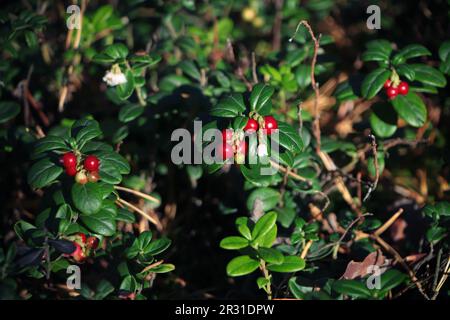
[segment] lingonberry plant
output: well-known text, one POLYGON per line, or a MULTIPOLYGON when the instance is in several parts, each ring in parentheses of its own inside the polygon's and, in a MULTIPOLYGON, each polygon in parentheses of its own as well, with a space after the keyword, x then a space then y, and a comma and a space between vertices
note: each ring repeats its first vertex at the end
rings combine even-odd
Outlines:
POLYGON ((448 275, 450 271, 449 234, 450 213, 448 147, 450 43, 442 21, 448 18, 442 5, 411 1, 407 4, 379 1, 383 11, 382 29, 376 31, 367 29, 364 2, 304 1, 173 1, 167 2, 79 0, 69 3, 78 6, 79 12, 66 11, 65 3, 42 1, 10 1, 0 12, 0 142, 2 218, 0 228, 0 299, 128 299, 196 298, 393 299, 401 297, 428 299, 448 297, 448 275))

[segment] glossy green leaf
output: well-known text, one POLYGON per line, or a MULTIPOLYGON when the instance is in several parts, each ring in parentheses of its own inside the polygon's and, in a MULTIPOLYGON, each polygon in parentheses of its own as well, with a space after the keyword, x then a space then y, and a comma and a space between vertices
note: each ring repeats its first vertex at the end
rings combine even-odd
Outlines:
POLYGON ((275 272, 286 273, 288 273, 300 271, 304 269, 305 267, 305 260, 297 256, 286 256, 281 264, 270 264, 267 266, 268 270, 275 272))
POLYGON ((385 82, 390 76, 391 72, 384 68, 378 68, 366 76, 362 84, 361 91, 362 95, 367 99, 371 99, 382 89, 385 82))
POLYGON ((233 250, 241 249, 247 247, 249 244, 249 240, 245 238, 237 236, 231 236, 223 239, 220 243, 220 247, 224 249, 233 250))
POLYGON ((241 276, 251 273, 256 270, 259 266, 259 262, 256 260, 247 255, 243 256, 240 256, 233 259, 229 262, 226 268, 227 274, 232 277, 241 276))
POLYGON ((257 111, 261 115, 266 115, 270 114, 272 106, 271 98, 274 92, 274 88, 268 85, 259 83, 253 87, 250 97, 250 105, 251 109, 257 111))
POLYGON ((334 282, 332 287, 334 291, 338 292, 338 293, 350 296, 354 298, 367 298, 371 297, 371 293, 369 289, 367 288, 366 284, 359 281, 353 280, 348 280, 342 279, 344 280, 339 280, 334 282))
POLYGON ((258 244, 260 240, 261 241, 266 234, 270 232, 272 228, 276 223, 277 216, 276 212, 272 211, 264 215, 260 218, 259 218, 254 227, 252 231, 252 236, 253 242, 251 243, 258 244))
POLYGON ((254 207, 256 199, 260 199, 258 200, 262 202, 262 208, 264 211, 268 211, 275 207, 278 202, 280 199, 280 194, 277 190, 269 188, 260 188, 256 189, 248 196, 247 201, 247 207, 249 211, 252 211, 254 207))
POLYGON ((444 76, 441 72, 434 68, 423 64, 411 64, 410 67, 414 71, 415 75, 415 80, 424 83, 424 84, 442 88, 446 86, 447 82, 444 76))
POLYGON ((0 123, 4 123, 17 116, 20 112, 20 106, 18 103, 10 101, 1 101, 0 104, 0 123))
POLYGON ((390 104, 384 103, 377 103, 372 106, 372 112, 370 116, 370 121, 371 127, 376 135, 379 137, 386 138, 392 136, 396 132, 397 128, 397 115, 390 104))
POLYGON ((425 105, 420 97, 412 92, 410 92, 406 95, 399 95, 391 101, 392 104, 400 117, 413 127, 418 127, 422 126, 425 122, 427 117, 427 111, 425 105))
POLYGON ((274 265, 278 265, 284 262, 284 257, 282 253, 277 250, 273 248, 272 248, 261 247, 257 250, 259 255, 265 262, 270 263, 274 265))
POLYGON ((102 205, 102 193, 100 185, 97 183, 91 183, 89 182, 85 184, 74 183, 71 192, 72 200, 76 208, 86 215, 95 213, 99 211, 102 205))
POLYGON ((145 108, 138 104, 130 104, 121 108, 118 115, 118 119, 122 122, 127 123, 132 121, 139 117, 145 110, 145 108))
POLYGON ((29 184, 33 189, 42 188, 49 185, 57 179, 63 171, 62 167, 53 163, 48 157, 37 162, 32 165, 28 172, 27 180, 29 184))
POLYGON ((104 210, 100 210, 100 211, 93 214, 85 215, 81 215, 81 220, 86 227, 95 233, 105 236, 110 236, 114 235, 116 228, 115 220, 113 216, 108 212, 104 210))
POLYGON ((211 109, 211 115, 221 117, 235 117, 239 115, 246 110, 242 94, 232 94, 227 97, 219 102, 216 106, 211 109))
POLYGON ((417 44, 411 44, 401 49, 393 58, 393 62, 394 64, 401 63, 409 59, 421 56, 431 55, 431 53, 428 49, 421 45, 417 44))

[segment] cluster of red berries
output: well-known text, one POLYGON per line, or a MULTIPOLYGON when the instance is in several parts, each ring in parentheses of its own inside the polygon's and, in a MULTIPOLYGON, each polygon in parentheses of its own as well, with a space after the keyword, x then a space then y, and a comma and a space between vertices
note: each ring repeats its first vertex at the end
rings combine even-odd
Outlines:
MULTIPOLYGON (((233 129, 223 129, 222 134, 223 144, 220 157, 224 160, 230 159, 232 157, 237 153, 238 154, 245 155, 247 152, 247 141, 240 141, 237 147, 233 147, 232 143, 233 135, 233 129)), ((273 116, 264 116, 264 129, 266 129, 266 132, 269 136, 274 130, 278 129, 278 124, 276 120, 273 116)), ((251 133, 258 131, 259 127, 260 127, 258 121, 252 118, 249 118, 243 130, 246 132, 251 133)))
POLYGON ((87 237, 86 234, 82 233, 77 233, 74 238, 73 244, 75 245, 75 250, 69 255, 77 262, 82 262, 88 257, 91 250, 96 250, 99 244, 99 240, 97 237, 91 236, 87 237))
POLYGON ((387 95, 389 99, 394 99, 398 94, 405 95, 409 92, 409 86, 407 82, 403 81, 401 81, 396 87, 394 84, 389 78, 385 83, 384 86, 387 95))
POLYGON ((77 156, 72 152, 67 152, 62 156, 61 161, 65 168, 66 174, 70 176, 75 176, 76 183, 85 184, 88 182, 97 182, 100 178, 98 171, 100 163, 99 159, 95 155, 90 155, 85 158, 83 165, 84 169, 78 170, 78 163, 77 156), (86 174, 86 170, 88 173, 86 174))
MULTIPOLYGON (((276 120, 273 116, 265 116, 264 119, 264 128, 265 128, 268 135, 270 135, 274 130, 278 129, 278 124, 276 120)), ((257 121, 255 119, 249 118, 247 123, 245 127, 244 126, 244 131, 249 132, 255 132, 259 129, 259 125, 257 121)))

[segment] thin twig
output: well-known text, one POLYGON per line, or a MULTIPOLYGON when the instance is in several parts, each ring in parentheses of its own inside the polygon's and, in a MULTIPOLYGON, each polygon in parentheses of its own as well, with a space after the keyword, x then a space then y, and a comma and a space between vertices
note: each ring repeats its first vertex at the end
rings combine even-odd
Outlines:
POLYGON ((151 264, 143 269, 140 273, 144 273, 149 270, 163 263, 164 261, 165 260, 161 260, 159 261, 158 261, 154 263, 151 264))
POLYGON ((303 259, 305 258, 308 253, 309 250, 313 242, 313 240, 309 240, 306 244, 301 253, 300 257, 303 259))
POLYGON ((376 139, 374 135, 370 134, 369 137, 371 140, 371 149, 373 154, 375 171, 375 178, 373 183, 374 184, 369 187, 368 191, 363 200, 364 203, 368 198, 369 198, 371 194, 377 187, 379 179, 380 169, 379 171, 378 156, 376 139))
POLYGON ((280 172, 286 173, 291 177, 295 179, 300 181, 309 183, 309 182, 306 178, 302 177, 286 168, 280 165, 276 162, 272 160, 270 160, 270 164, 276 169, 282 171, 280 172))
POLYGON ((153 224, 159 229, 163 228, 162 227, 161 223, 154 218, 149 215, 144 211, 132 204, 120 198, 118 198, 117 201, 132 210, 140 214, 153 224))
POLYGON ((253 80, 254 84, 256 84, 258 83, 258 79, 256 71, 256 61, 255 52, 252 52, 252 56, 251 54, 252 60, 252 72, 253 80))
POLYGON ((398 218, 404 211, 401 207, 394 215, 381 226, 373 233, 374 235, 379 236, 391 226, 398 218))
POLYGON ((114 186, 115 189, 133 194, 140 197, 153 202, 160 204, 160 200, 154 197, 144 193, 137 190, 132 189, 120 186, 114 186))
POLYGON ((319 46, 321 35, 319 35, 317 39, 310 25, 306 20, 299 21, 299 23, 293 36, 288 40, 291 42, 297 33, 301 25, 304 25, 307 29, 314 43, 314 50, 313 57, 311 61, 311 85, 313 89, 315 94, 313 114, 314 118, 313 125, 313 133, 315 137, 317 145, 316 146, 316 152, 319 153, 321 148, 321 140, 320 119, 320 115, 318 105, 319 100, 320 96, 319 86, 315 78, 315 65, 316 65, 319 46))

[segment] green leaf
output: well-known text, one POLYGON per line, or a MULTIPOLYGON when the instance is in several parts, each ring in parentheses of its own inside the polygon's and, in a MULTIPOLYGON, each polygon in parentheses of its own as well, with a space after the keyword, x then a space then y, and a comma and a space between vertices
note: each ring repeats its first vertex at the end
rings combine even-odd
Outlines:
POLYGON ((382 89, 385 82, 390 76, 391 72, 384 68, 378 68, 366 76, 362 84, 361 91, 362 95, 367 99, 371 99, 382 89))
POLYGON ((260 83, 253 87, 250 97, 250 103, 251 109, 257 111, 261 115, 266 115, 270 114, 272 106, 271 98, 274 92, 274 88, 265 84, 260 83))
POLYGON ((172 264, 161 264, 159 265, 154 267, 148 270, 148 272, 159 273, 165 273, 170 272, 174 270, 175 270, 175 266, 172 264))
POLYGON ((251 273, 256 270, 259 266, 259 262, 253 259, 250 256, 246 255, 244 256, 240 256, 233 259, 229 262, 226 268, 227 274, 232 277, 240 276, 245 275, 251 273))
POLYGON ((220 101, 216 106, 211 109, 211 115, 221 117, 235 117, 239 115, 246 110, 242 94, 231 94, 231 95, 220 101))
POLYGON ((301 65, 296 69, 295 76, 296 80, 299 86, 304 89, 305 88, 311 84, 311 66, 309 65, 301 65))
POLYGON ((126 70, 125 75, 127 82, 119 85, 116 87, 116 91, 118 96, 121 100, 125 100, 129 98, 132 94, 135 88, 135 82, 133 74, 131 70, 126 70))
POLYGON ((280 198, 280 194, 277 190, 269 188, 260 188, 256 189, 251 193, 247 199, 247 207, 250 212, 254 209, 255 200, 258 199, 262 202, 262 210, 266 211, 270 210, 276 206, 280 198))
POLYGON ((367 49, 362 55, 362 60, 365 61, 378 61, 387 62, 389 61, 389 57, 392 51, 392 49, 391 45, 388 41, 384 40, 375 40, 370 42, 366 45, 367 49))
POLYGON ((10 101, 3 101, 1 102, 0 103, 0 123, 4 123, 17 116, 20 112, 20 106, 18 103, 10 101))
POLYGON ((376 50, 368 50, 362 54, 361 59, 366 62, 369 61, 388 61, 389 59, 389 54, 387 54, 384 52, 376 50))
POLYGON ((446 40, 448 41, 443 42, 440 47, 438 52, 440 57, 441 61, 445 61, 449 59, 447 58, 450 58, 450 40, 446 40))
POLYGON ((257 280, 257 284, 259 289, 261 289, 268 285, 270 283, 270 279, 269 279, 262 277, 258 277, 257 280))
POLYGON ((100 185, 97 183, 91 183, 89 182, 85 184, 74 183, 71 192, 72 200, 76 208, 85 214, 93 214, 99 211, 102 205, 103 195, 100 185))
POLYGON ((259 244, 259 242, 263 239, 265 235, 271 231, 272 227, 276 224, 277 216, 276 212, 272 211, 262 216, 256 223, 253 229, 252 234, 253 244, 259 244))
POLYGON ((448 202, 438 202, 434 207, 436 212, 440 217, 449 216, 450 216, 450 203, 448 202))
POLYGON ((220 247, 224 249, 231 250, 235 250, 244 248, 248 246, 249 244, 249 240, 245 238, 237 236, 230 236, 232 237, 227 237, 223 239, 220 243, 220 247))
POLYGON ((127 123, 132 121, 138 117, 144 112, 145 108, 138 104, 130 104, 121 108, 119 112, 118 117, 119 121, 124 122, 122 123, 127 123))
POLYGON ((36 156, 42 153, 52 151, 69 151, 70 149, 66 143, 64 139, 58 136, 50 135, 49 135, 45 137, 41 139, 40 139, 35 143, 33 151, 33 156, 36 156))
POLYGON ((396 72, 397 71, 399 75, 406 77, 409 81, 414 81, 415 77, 415 73, 414 71, 409 65, 405 64, 402 64, 396 68, 396 72))
POLYGON ((288 150, 295 153, 300 153, 303 149, 303 143, 302 139, 298 133, 294 128, 287 124, 283 122, 278 121, 279 137, 278 142, 276 138, 274 140, 282 146, 288 150))
POLYGON ((268 263, 270 263, 274 265, 278 265, 284 262, 284 257, 282 253, 275 249, 271 248, 260 247, 257 251, 261 258, 268 263))
POLYGON ((120 173, 118 169, 113 163, 105 161, 105 162, 101 163, 101 165, 99 169, 99 173, 101 181, 102 181, 109 184, 117 184, 121 183, 122 179, 122 175, 120 173))
POLYGON ((305 260, 297 256, 286 256, 281 264, 271 264, 267 266, 267 269, 274 272, 287 273, 295 272, 303 270, 305 266, 305 260))
POLYGON ((427 85, 438 87, 445 87, 447 82, 444 76, 441 72, 434 68, 423 64, 411 64, 410 67, 415 73, 415 80, 419 81, 427 85))
POLYGON ((93 214, 85 215, 84 214, 80 216, 81 220, 86 226, 89 229, 95 233, 105 236, 110 236, 114 235, 116 229, 115 218, 109 212, 104 210, 100 210, 99 212, 93 214))
POLYGON ((442 227, 436 226, 435 227, 431 227, 431 228, 427 230, 426 235, 428 242, 435 244, 439 242, 441 240, 446 236, 447 229, 442 227))
POLYGON ((248 223, 249 219, 246 217, 240 217, 236 219, 235 223, 238 230, 240 234, 246 238, 247 240, 251 240, 252 238, 250 228, 248 227, 248 223))
POLYGON ((266 234, 253 241, 252 244, 257 245, 259 246, 257 247, 264 247, 268 248, 272 247, 277 236, 277 225, 275 224, 266 234))
POLYGON ((198 81, 202 80, 201 79, 201 74, 198 68, 194 62, 193 61, 185 60, 179 63, 181 64, 177 65, 179 66, 181 70, 185 73, 190 77, 198 81))
POLYGON ((102 150, 100 151, 95 152, 95 155, 99 158, 100 162, 100 171, 102 170, 102 166, 107 163, 117 168, 118 172, 121 174, 129 174, 130 172, 130 167, 127 161, 119 154, 115 152, 110 152, 102 150))
POLYGON ((28 46, 28 47, 33 48, 37 46, 38 44, 38 38, 35 32, 28 30, 27 29, 24 33, 26 42, 28 46))
POLYGON ((364 283, 354 280, 338 280, 334 282, 332 287, 334 291, 338 292, 338 293, 350 296, 354 298, 367 298, 371 297, 371 293, 370 291, 364 283))
POLYGON ((104 50, 104 54, 105 54, 115 60, 121 59, 125 59, 128 55, 129 52, 127 46, 121 43, 117 43, 119 44, 114 44, 109 46, 104 50))
POLYGON ((130 58, 130 61, 133 65, 133 69, 140 69, 150 67, 160 62, 162 57, 156 54, 151 54, 149 55, 137 55, 130 58))
POLYGON ((162 237, 162 238, 154 240, 144 248, 143 247, 144 254, 155 255, 159 254, 165 251, 171 244, 171 240, 165 237, 162 237))
POLYGON ((397 128, 397 115, 395 111, 394 113, 390 104, 384 103, 377 103, 372 106, 372 112, 370 116, 370 123, 373 130, 375 134, 379 137, 386 138, 392 136, 396 132, 397 128))
POLYGON ((427 111, 425 105, 420 97, 414 93, 410 92, 406 95, 399 95, 391 101, 393 105, 399 116, 403 119, 409 124, 414 127, 418 127, 422 126, 425 122, 427 117, 427 111))
POLYGON ((382 274, 380 280, 381 291, 386 293, 396 287, 403 283, 408 277, 408 276, 395 269, 390 269, 382 274))
POLYGON ((407 46, 402 49, 395 55, 394 54, 393 60, 392 60, 394 64, 402 63, 408 59, 410 59, 416 57, 428 55, 431 55, 431 53, 428 49, 421 45, 416 44, 412 44, 407 46))
POLYGON ((137 283, 134 277, 130 275, 127 275, 123 280, 121 283, 120 288, 120 290, 124 290, 130 292, 135 292, 137 288, 137 283))
POLYGON ((30 169, 28 173, 27 180, 30 186, 34 189, 42 188, 50 184, 56 180, 63 171, 62 167, 55 164, 47 158, 45 158, 35 163, 30 169))
POLYGON ((121 208, 119 208, 117 214, 118 215, 114 218, 118 221, 123 221, 129 223, 134 223, 135 221, 135 217, 133 213, 125 209, 121 208))
POLYGON ((75 138, 78 145, 78 146, 82 147, 85 143, 101 135, 102 133, 100 129, 99 124, 95 121, 90 121, 83 127, 78 129, 75 138))

